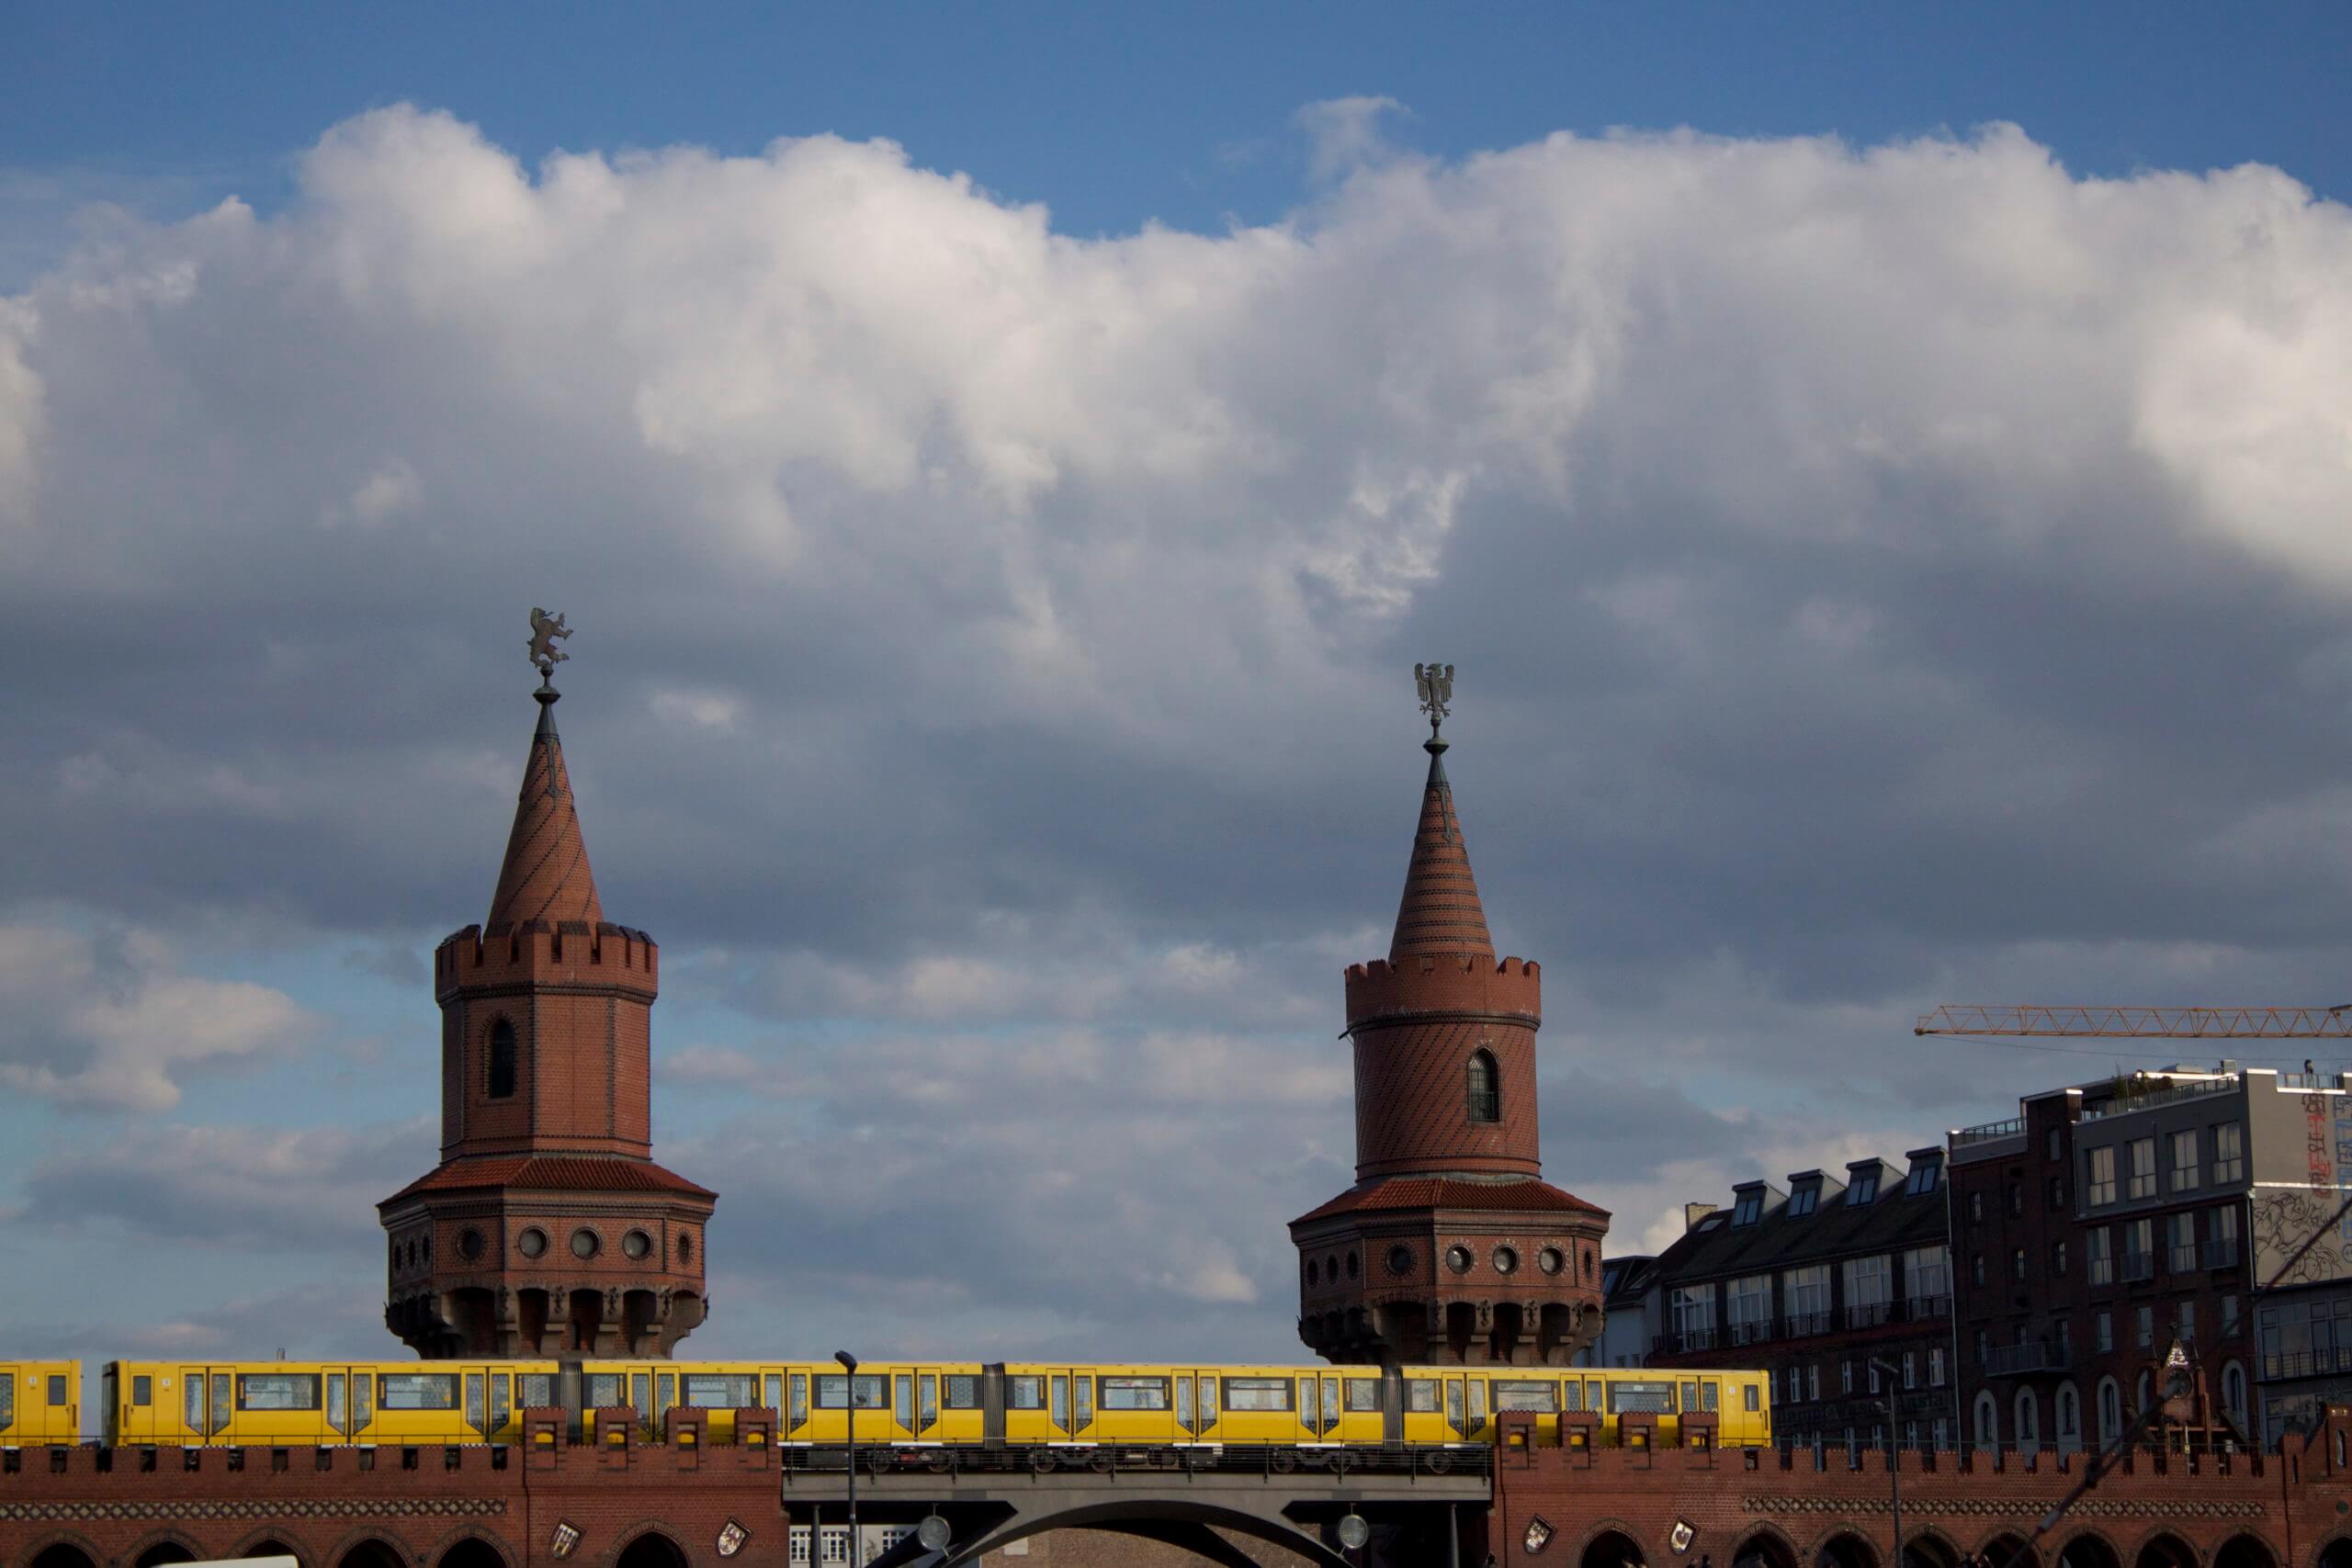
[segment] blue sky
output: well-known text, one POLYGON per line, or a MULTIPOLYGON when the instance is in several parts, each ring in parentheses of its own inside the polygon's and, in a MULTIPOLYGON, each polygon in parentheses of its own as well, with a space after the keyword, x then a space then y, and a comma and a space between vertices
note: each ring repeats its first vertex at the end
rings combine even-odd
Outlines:
POLYGON ((382 1348, 373 1204, 431 1162, 436 1032, 424 956, 487 905, 533 716, 519 647, 531 604, 572 615, 562 728, 606 910, 663 942, 655 1110, 664 1160, 723 1192, 708 1248, 719 1310, 690 1348, 723 1355, 863 1334, 874 1351, 1293 1356, 1284 1222, 1351 1177, 1340 967, 1385 952, 1421 776, 1408 669, 1435 655, 1461 668, 1450 771, 1498 941, 1545 964, 1548 1174, 1614 1211, 1618 1248, 1657 1244, 1681 1204, 1744 1179, 1912 1148, 2103 1060, 1911 1041, 1911 1016, 1945 999, 2335 1000, 2352 875, 2352 393, 2343 9, 1974 6, 1117 7, 628 11, 617 8, 16 7, 0 25, 0 1252, 43 1255, 110 1310, 65 1321, 42 1280, 0 1277, 0 1343, 74 1352, 382 1348))

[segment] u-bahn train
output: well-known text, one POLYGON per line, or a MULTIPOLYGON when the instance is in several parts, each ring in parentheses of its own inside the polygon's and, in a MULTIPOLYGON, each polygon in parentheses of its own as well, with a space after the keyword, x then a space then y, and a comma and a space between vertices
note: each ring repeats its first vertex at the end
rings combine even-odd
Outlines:
MULTIPOLYGON (((1683 1413, 1712 1413, 1721 1446, 1764 1447, 1771 1443, 1768 1379, 1762 1371, 1444 1367, 1400 1368, 917 1362, 860 1365, 854 1379, 834 1363, 558 1359, 217 1363, 188 1360, 106 1362, 94 1423, 109 1447, 501 1444, 520 1441, 525 1409, 560 1407, 582 1439, 612 1438, 621 1420, 657 1438, 673 1407, 706 1410, 709 1441, 733 1442, 738 1408, 773 1409, 778 1445, 838 1448, 849 1438, 854 1402, 856 1443, 910 1451, 975 1448, 1012 1454, 1043 1468, 1106 1446, 1162 1450, 1261 1446, 1295 1450, 1408 1446, 1467 1447, 1494 1444, 1500 1412, 1532 1412, 1538 1444, 1561 1442, 1561 1411, 1598 1413, 1597 1442, 1619 1445, 1623 1414, 1654 1413, 1660 1445, 1679 1444, 1683 1413)), ((0 1362, 0 1448, 80 1442, 81 1364, 72 1361, 0 1362)))

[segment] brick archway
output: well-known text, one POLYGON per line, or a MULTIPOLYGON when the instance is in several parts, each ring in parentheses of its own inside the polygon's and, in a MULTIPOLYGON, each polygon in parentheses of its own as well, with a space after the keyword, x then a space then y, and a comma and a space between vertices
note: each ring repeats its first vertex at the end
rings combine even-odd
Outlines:
POLYGON ((245 1559, 277 1556, 293 1557, 302 1568, 312 1568, 313 1560, 311 1556, 290 1542, 276 1528, 266 1528, 247 1537, 227 1554, 232 1559, 245 1559))
POLYGON ((410 1558, 403 1543, 379 1532, 368 1530, 347 1535, 322 1558, 322 1568, 409 1568, 410 1558))
POLYGON ((208 1555, 185 1536, 175 1531, 163 1531, 140 1541, 127 1556, 131 1568, 164 1568, 169 1564, 199 1562, 208 1555))
POLYGON ((2352 1532, 2340 1532, 2322 1540, 2313 1551, 2311 1560, 2313 1568, 2352 1568, 2352 1532))
POLYGON ((1777 1525, 1759 1523, 1752 1526, 1739 1538, 1731 1558, 1732 1568, 1800 1568, 1800 1558, 1795 1545, 1777 1525))
POLYGON ((615 1568, 691 1568, 691 1558, 684 1545, 660 1525, 653 1525, 639 1529, 623 1543, 613 1558, 615 1568))
POLYGON ((1904 1532, 1903 1561, 1905 1568, 1957 1568, 1964 1554, 1956 1542, 1939 1529, 1932 1525, 1906 1526, 1904 1532))
POLYGON ((2122 1568, 2121 1559, 2112 1542, 2095 1529, 2084 1529, 2068 1538, 2063 1547, 2056 1551, 2053 1560, 2058 1568, 2122 1568))
POLYGON ((1986 1539, 1977 1549, 1977 1555, 1990 1568, 2007 1568, 2013 1558, 2018 1559, 2018 1568, 2041 1568, 2043 1558, 2040 1549, 2028 1544, 2023 1537, 2012 1531, 1998 1531, 1986 1539), (2019 1550, 2023 1548, 2023 1557, 2018 1557, 2019 1550))
POLYGON ((2157 1529, 2144 1535, 2134 1548, 2131 1561, 2132 1568, 2203 1568, 2202 1559, 2197 1549, 2178 1534, 2165 1529, 2157 1529))
POLYGON ((462 1529, 436 1543, 429 1557, 434 1568, 514 1568, 511 1558, 501 1543, 476 1531, 462 1529))
MULTIPOLYGON (((2213 1568, 2278 1568, 2278 1560, 2272 1549, 2256 1535, 2242 1533, 2225 1540, 2212 1555, 2213 1568)), ((2352 1550, 2344 1554, 2346 1562, 2352 1562, 2352 1550)))
POLYGON ((1580 1547, 1577 1561, 1579 1568, 1646 1568, 1646 1557, 1636 1540, 1625 1527, 1612 1521, 1593 1529, 1580 1547))
POLYGON ((1881 1556, 1874 1544, 1851 1527, 1838 1526, 1816 1540, 1802 1568, 1881 1568, 1881 1556))
POLYGON ((94 1544, 80 1535, 60 1534, 37 1543, 26 1561, 27 1568, 96 1568, 107 1559, 94 1544))

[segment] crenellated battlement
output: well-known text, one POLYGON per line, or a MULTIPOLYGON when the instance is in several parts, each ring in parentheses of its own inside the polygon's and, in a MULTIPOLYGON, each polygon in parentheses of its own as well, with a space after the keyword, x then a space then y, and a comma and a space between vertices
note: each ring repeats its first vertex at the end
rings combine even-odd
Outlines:
POLYGON ((535 920, 488 930, 470 924, 444 939, 434 953, 435 998, 445 1003, 465 988, 527 984, 608 985, 651 999, 658 992, 658 944, 643 931, 609 922, 535 920))
POLYGON ((1351 1029, 1385 1019, 1431 1013, 1462 1013, 1538 1025, 1541 1018, 1541 964, 1514 956, 1494 963, 1478 954, 1412 956, 1397 964, 1383 959, 1350 965, 1343 973, 1347 1020, 1351 1029))

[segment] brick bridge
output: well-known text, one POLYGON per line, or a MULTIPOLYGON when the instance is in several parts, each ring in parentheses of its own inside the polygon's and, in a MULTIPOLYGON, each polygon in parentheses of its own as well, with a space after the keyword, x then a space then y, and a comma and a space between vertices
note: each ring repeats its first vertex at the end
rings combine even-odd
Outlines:
MULTIPOLYGON (((1281 1470, 1261 1457, 1191 1474, 1148 1471, 1021 1472, 964 1469, 860 1476, 861 1518, 901 1528, 935 1510, 956 1527, 950 1556, 929 1561, 1062 1568, 1341 1562, 1329 1527, 1351 1510, 1374 1527, 1362 1567, 1444 1568, 1450 1559, 1557 1568, 1889 1568, 1892 1481, 1901 1488, 1906 1568, 1952 1568, 1971 1555, 2000 1556, 2079 1480, 2079 1459, 1904 1454, 1892 1475, 1885 1456, 1713 1450, 1527 1447, 1528 1418, 1509 1416, 1491 1477, 1405 1466, 1281 1470)), ((148 1568, 169 1562, 284 1551, 312 1568, 713 1568, 793 1562, 793 1526, 839 1523, 845 1475, 799 1467, 776 1447, 705 1444, 699 1412, 673 1412, 662 1441, 587 1447, 560 1440, 560 1415, 548 1412, 519 1448, 30 1450, 0 1454, 0 1568, 148 1568)), ((2336 1408, 2315 1432, 2278 1455, 2140 1455, 2110 1475, 2041 1545, 2034 1568, 2352 1568, 2352 1412, 2336 1408)), ((892 1561, 922 1562, 909 1543, 892 1561)))

